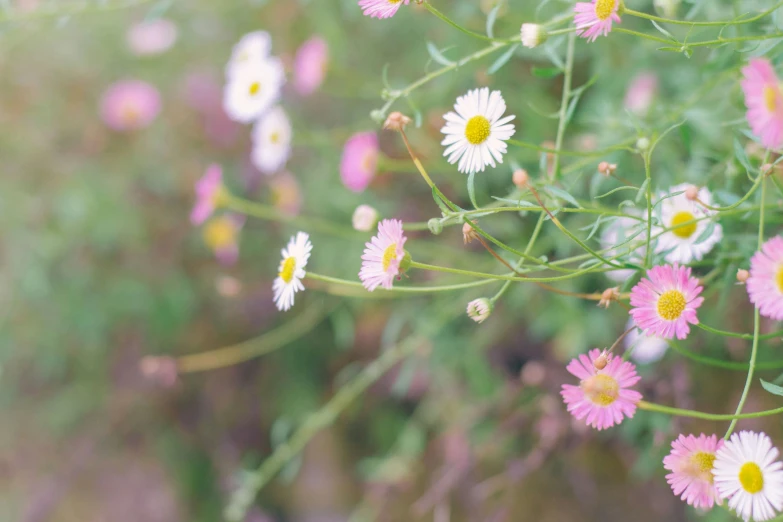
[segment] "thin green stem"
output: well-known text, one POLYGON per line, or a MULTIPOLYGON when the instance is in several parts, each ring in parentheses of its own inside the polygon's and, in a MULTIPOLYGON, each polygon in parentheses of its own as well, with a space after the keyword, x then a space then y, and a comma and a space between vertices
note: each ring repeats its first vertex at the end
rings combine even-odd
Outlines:
MULTIPOLYGON (((760 317, 759 310, 756 306, 754 309, 754 331, 748 372, 744 388, 736 410, 736 415, 741 414, 748 396, 753 379, 755 370, 758 351, 760 326, 760 317)), ((761 193, 760 197, 761 207, 759 217, 758 240, 758 249, 761 250, 764 240, 764 223, 765 217, 764 206, 766 195, 766 176, 762 174, 761 193)), ((730 424, 724 437, 727 441, 736 426, 736 418, 730 424)))
POLYGON ((570 33, 568 37, 563 85, 563 89, 559 114, 559 119, 555 145, 553 172, 553 178, 558 179, 560 175, 560 150, 562 146, 568 119, 568 107, 570 103, 573 68, 575 49, 576 33, 570 33))
MULTIPOLYGON (((731 361, 727 361, 697 354, 684 348, 678 343, 669 339, 668 343, 671 348, 679 354, 696 362, 706 365, 729 370, 746 371, 749 369, 749 364, 740 362, 731 361)), ((777 370, 783 368, 783 360, 777 361, 761 362, 756 364, 757 370, 777 370)))
POLYGON ((652 150, 645 151, 644 158, 643 157, 644 162, 646 185, 647 222, 647 227, 644 265, 645 269, 650 268, 652 251, 651 245, 652 235, 652 212, 653 208, 652 199, 651 159, 652 150))
POLYGON ((505 39, 496 39, 468 29, 460 25, 435 8, 431 3, 426 1, 422 3, 427 10, 446 23, 463 33, 475 38, 487 41, 501 43, 510 43, 518 40, 518 37, 516 37, 505 39))
POLYGON ((553 154, 559 154, 563 156, 586 157, 595 157, 604 156, 612 152, 623 150, 632 150, 628 148, 636 141, 636 137, 607 148, 598 150, 590 151, 560 150, 556 147, 552 149, 531 143, 513 139, 506 140, 508 144, 522 148, 534 150, 542 153, 553 154))
POLYGON ((714 414, 665 406, 647 402, 648 401, 638 401, 637 407, 643 410, 667 414, 674 416, 687 417, 713 421, 725 421, 729 420, 733 422, 743 419, 748 419, 759 418, 783 413, 783 407, 774 409, 751 413, 741 414, 714 414))
POLYGON ((783 2, 779 2, 769 9, 751 18, 739 20, 715 21, 710 21, 698 22, 672 19, 660 17, 637 11, 626 8, 623 13, 632 16, 655 21, 659 23, 665 23, 677 25, 700 26, 727 26, 747 24, 758 20, 773 12, 780 7, 783 6, 783 2))
POLYGON ((529 282, 531 283, 540 282, 544 283, 562 281, 575 278, 586 273, 599 272, 607 271, 598 265, 580 270, 572 273, 560 276, 536 278, 522 277, 516 277, 512 275, 503 275, 484 273, 467 270, 444 267, 426 264, 413 261, 411 267, 425 270, 463 275, 483 279, 489 279, 502 281, 521 282, 529 282))
POLYGON ((337 295, 346 296, 353 296, 369 298, 375 295, 383 296, 407 294, 422 294, 460 290, 468 289, 486 285, 492 282, 491 280, 474 281, 474 282, 449 285, 435 286, 405 287, 394 287, 388 290, 380 288, 371 293, 366 290, 362 283, 329 276, 323 275, 308 271, 305 278, 305 283, 309 280, 314 280, 322 282, 361 290, 359 294, 343 293, 337 295))
MULTIPOLYGON (((538 219, 533 232, 524 251, 525 255, 529 255, 539 235, 547 214, 541 213, 538 219)), ((511 281, 506 281, 495 295, 489 300, 494 304, 507 290, 511 284, 511 281)), ((523 266, 525 257, 520 257, 515 267, 517 271, 523 266)))
MULTIPOLYGON (((720 330, 706 325, 702 323, 695 325, 705 331, 721 336, 751 340, 755 338, 755 334, 747 334, 728 331, 720 330)), ((761 340, 772 339, 778 337, 783 337, 783 330, 761 335, 757 336, 761 340)))

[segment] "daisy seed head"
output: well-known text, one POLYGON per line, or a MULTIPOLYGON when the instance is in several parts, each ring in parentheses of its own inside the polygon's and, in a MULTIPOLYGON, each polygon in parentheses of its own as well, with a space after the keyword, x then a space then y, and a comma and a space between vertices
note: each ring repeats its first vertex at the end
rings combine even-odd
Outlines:
POLYGON ((612 355, 606 349, 601 352, 598 358, 593 361, 593 365, 596 370, 603 370, 607 365, 611 359, 612 355))
POLYGON ((609 163, 605 161, 601 161, 598 166, 598 171, 602 174, 607 177, 611 175, 616 171, 617 165, 609 163))
POLYGON ((598 306, 607 309, 610 305, 612 301, 617 301, 619 298, 619 287, 607 288, 609 289, 604 290, 599 301, 598 306))
POLYGON ((468 223, 464 223, 462 230, 463 236, 463 240, 466 245, 470 243, 474 240, 478 238, 478 234, 472 226, 468 223))

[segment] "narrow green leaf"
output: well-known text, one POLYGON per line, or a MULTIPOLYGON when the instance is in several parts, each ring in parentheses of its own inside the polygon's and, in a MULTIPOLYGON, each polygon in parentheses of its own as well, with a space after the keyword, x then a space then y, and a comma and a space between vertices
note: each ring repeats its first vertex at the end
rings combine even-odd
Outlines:
POLYGON ((538 67, 532 67, 531 71, 534 76, 540 78, 553 78, 559 75, 563 72, 561 68, 555 67, 544 68, 538 67))
POLYGON ((442 65, 447 66, 451 66, 455 63, 444 56, 440 50, 431 42, 427 42, 426 46, 431 58, 436 62, 442 65))
POLYGON ((492 75, 505 65, 511 58, 516 50, 519 44, 516 44, 511 47, 499 57, 496 60, 487 70, 487 74, 492 75))
POLYGON ((467 183, 467 187, 469 196, 471 203, 475 209, 479 209, 479 208, 476 202, 475 193, 474 180, 475 182, 475 172, 471 172, 468 177, 467 183))
POLYGON ((499 11, 501 7, 501 2, 497 2, 495 6, 490 12, 487 17, 486 24, 486 33, 489 38, 494 38, 494 33, 493 31, 495 22, 499 11))
POLYGON ((553 196, 564 200, 573 205, 577 208, 582 208, 578 203, 574 197, 564 190, 556 187, 549 186, 544 188, 549 194, 553 196))
POLYGON ((783 397, 783 387, 773 384, 762 379, 760 379, 761 384, 764 389, 768 392, 774 395, 781 396, 783 397))

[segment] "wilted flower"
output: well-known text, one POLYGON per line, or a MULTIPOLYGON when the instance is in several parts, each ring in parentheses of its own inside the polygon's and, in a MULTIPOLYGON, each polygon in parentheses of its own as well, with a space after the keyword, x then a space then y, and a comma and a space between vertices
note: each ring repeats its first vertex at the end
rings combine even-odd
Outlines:
POLYGON ((412 121, 409 117, 405 115, 398 111, 393 111, 395 112, 390 113, 383 125, 383 128, 387 130, 398 131, 398 132, 404 129, 404 127, 412 121))

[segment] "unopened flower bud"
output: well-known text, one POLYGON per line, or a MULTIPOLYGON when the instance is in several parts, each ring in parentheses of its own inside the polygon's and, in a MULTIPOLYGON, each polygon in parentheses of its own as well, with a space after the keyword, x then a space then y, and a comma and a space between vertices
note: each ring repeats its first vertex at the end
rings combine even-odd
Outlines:
POLYGON ((650 144, 650 142, 648 138, 644 137, 638 139, 636 143, 636 147, 639 151, 643 151, 649 148, 650 144))
POLYGON ((474 322, 481 323, 492 313, 493 306, 490 300, 486 298, 479 298, 468 303, 467 308, 467 314, 474 322))
POLYGON ((603 370, 608 364, 611 360, 611 354, 607 350, 603 350, 597 359, 594 360, 593 365, 597 370, 603 370))
POLYGON ((178 377, 177 363, 172 357, 164 356, 147 356, 142 358, 139 364, 139 369, 143 376, 153 382, 157 385, 168 388, 176 384, 178 377))
POLYGON ((407 250, 404 250, 404 255, 399 265, 399 272, 400 276, 407 271, 410 267, 412 262, 412 258, 410 254, 407 250))
POLYGON ((354 229, 358 231, 369 231, 375 228, 379 217, 377 210, 370 206, 362 204, 358 206, 355 210, 352 217, 352 224, 354 229))
POLYGON ((530 180, 528 173, 525 169, 519 169, 513 172, 512 180, 515 186, 521 190, 528 188, 530 180))
POLYGON ((441 219, 437 218, 431 218, 427 223, 428 227, 430 231, 433 235, 439 235, 443 229, 443 225, 441 219))
POLYGON ((698 199, 699 192, 699 188, 693 185, 689 185, 685 192, 685 194, 686 198, 690 201, 697 201, 698 199))
POLYGON ((738 269, 736 277, 738 282, 743 285, 748 279, 750 275, 748 270, 742 269, 738 269))
POLYGON ((385 116, 384 111, 376 109, 376 110, 371 111, 370 116, 371 119, 377 123, 380 123, 384 121, 385 116))
POLYGON ((474 240, 478 238, 478 234, 474 228, 468 223, 464 223, 462 231, 464 244, 469 244, 474 240))
POLYGON ((676 18, 678 13, 678 9, 682 0, 654 0, 653 4, 654 4, 655 9, 658 13, 660 15, 667 18, 676 18))
POLYGON ((613 174, 617 168, 617 164, 612 164, 605 161, 601 161, 598 166, 598 171, 605 176, 609 176, 613 174))
POLYGON ((383 128, 389 130, 398 131, 398 132, 404 129, 404 127, 412 121, 410 118, 398 111, 393 111, 387 118, 383 125, 383 128))
POLYGON ((606 309, 610 306, 611 302, 619 299, 619 287, 613 287, 605 290, 602 294, 598 306, 606 309))
POLYGON ((543 26, 538 24, 524 23, 521 27, 521 39, 523 46, 533 49, 547 40, 547 33, 543 26))

